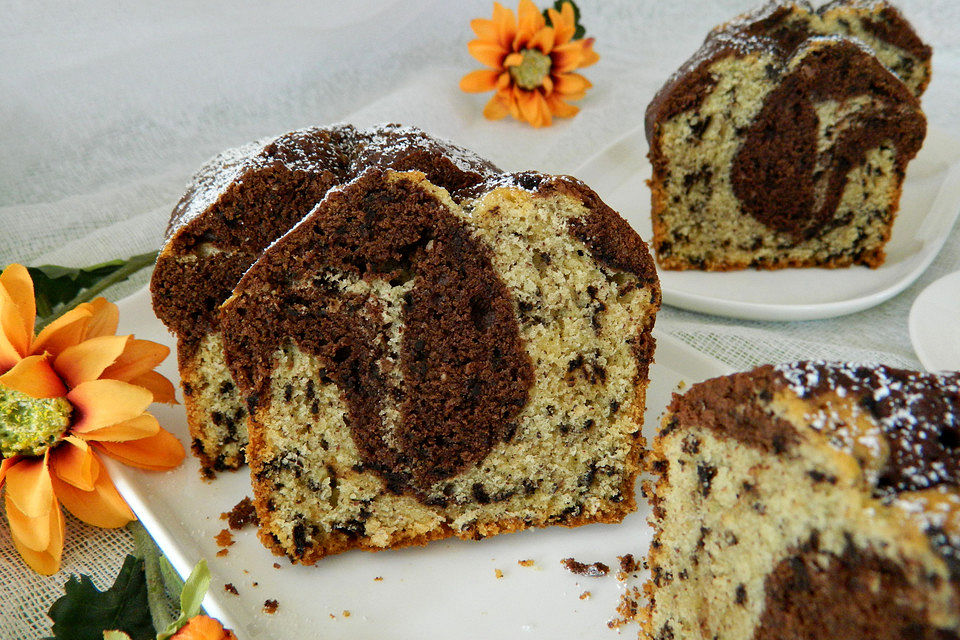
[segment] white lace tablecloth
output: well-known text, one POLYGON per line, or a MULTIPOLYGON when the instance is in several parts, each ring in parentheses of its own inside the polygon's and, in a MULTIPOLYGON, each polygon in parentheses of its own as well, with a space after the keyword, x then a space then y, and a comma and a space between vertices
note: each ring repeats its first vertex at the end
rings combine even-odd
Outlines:
MULTIPOLYGON (((384 0, 237 3, 220 0, 172 0, 161 3, 116 3, 103 0, 69 3, 43 0, 5 4, 0 34, 0 267, 8 263, 85 265, 158 248, 168 216, 190 175, 207 159, 224 148, 303 126, 345 121, 363 126, 386 121, 415 125, 474 149, 507 170, 535 169, 566 174, 628 130, 642 125, 645 106, 668 75, 698 47, 709 28, 755 5, 753 0, 666 2, 655 0, 581 0, 583 21, 602 60, 583 72, 593 83, 577 117, 538 131, 513 121, 489 122, 481 114, 486 96, 463 94, 458 88, 459 77, 479 66, 466 51, 470 18, 491 16, 492 1, 384 0)), ((920 290, 940 276, 960 269, 960 230, 955 229, 935 262, 913 286, 886 303, 854 315, 823 321, 779 323, 732 321, 664 307, 657 326, 734 367, 809 357, 874 361, 919 368, 907 334, 907 311, 920 290)), ((70 573, 91 573, 100 587, 110 584, 132 543, 126 531, 99 531, 70 518, 62 572, 46 579, 29 572, 13 551, 5 518, 0 525, 0 638, 38 638, 50 632, 46 612, 70 573)), ((900 7, 934 49, 934 75, 923 101, 930 125, 960 135, 960 4, 954 0, 899 0, 900 7)), ((148 274, 108 292, 115 300, 145 283, 148 274)))

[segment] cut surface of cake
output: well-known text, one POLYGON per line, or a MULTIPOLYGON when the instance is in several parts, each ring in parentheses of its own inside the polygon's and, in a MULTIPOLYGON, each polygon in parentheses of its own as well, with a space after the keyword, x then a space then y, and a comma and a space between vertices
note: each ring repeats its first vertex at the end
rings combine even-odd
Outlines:
POLYGON ((532 173, 501 175, 453 195, 422 172, 375 167, 328 194, 307 217, 271 246, 246 274, 220 312, 228 363, 250 409, 250 443, 247 450, 262 541, 275 552, 305 564, 351 548, 378 550, 453 536, 471 539, 532 527, 618 521, 635 508, 634 489, 643 443, 640 431, 654 343, 650 334, 660 299, 655 269, 645 244, 620 217, 578 180, 532 173))
POLYGON ((250 265, 257 260, 265 248, 302 219, 331 188, 349 181, 372 165, 401 169, 418 168, 440 185, 456 193, 496 173, 494 165, 457 146, 439 142, 416 128, 385 125, 359 130, 349 125, 299 130, 224 152, 205 165, 196 175, 173 213, 151 283, 155 313, 177 337, 178 363, 193 451, 206 471, 233 469, 243 465, 247 434, 246 407, 225 364, 217 310, 250 265))
POLYGON ((644 638, 703 640, 882 638, 960 639, 960 374, 926 374, 884 367, 838 363, 802 362, 756 369, 695 384, 684 395, 674 395, 653 445, 649 468, 659 477, 655 487, 647 487, 652 498, 654 537, 649 556, 648 608, 640 614, 644 638))
POLYGON ((653 243, 660 266, 670 269, 722 270, 752 268, 879 266, 885 259, 884 246, 890 237, 907 164, 920 150, 927 124, 918 99, 929 81, 931 52, 896 9, 883 2, 834 2, 815 11, 804 3, 775 2, 713 30, 701 48, 660 90, 646 110, 646 129, 651 165, 653 243))

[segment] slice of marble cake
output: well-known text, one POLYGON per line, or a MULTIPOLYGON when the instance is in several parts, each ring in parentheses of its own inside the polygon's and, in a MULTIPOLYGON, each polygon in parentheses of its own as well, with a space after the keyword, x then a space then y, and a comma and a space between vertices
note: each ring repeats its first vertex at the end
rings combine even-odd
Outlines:
POLYGON ((532 527, 618 521, 635 508, 634 486, 644 445, 640 432, 654 341, 650 334, 661 296, 648 248, 622 218, 578 180, 532 173, 504 175, 478 186, 458 203, 418 171, 402 172, 373 168, 343 187, 333 189, 303 221, 270 247, 241 280, 221 311, 228 363, 250 409, 250 443, 247 450, 262 541, 276 552, 304 564, 350 549, 380 550, 454 536, 471 539, 532 527))

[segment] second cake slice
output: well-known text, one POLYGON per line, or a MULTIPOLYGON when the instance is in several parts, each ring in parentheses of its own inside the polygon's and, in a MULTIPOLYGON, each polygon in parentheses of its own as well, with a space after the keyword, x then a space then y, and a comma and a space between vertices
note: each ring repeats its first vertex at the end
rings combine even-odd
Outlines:
POLYGON ((475 538, 536 526, 618 521, 635 508, 634 487, 642 447, 640 432, 659 291, 650 255, 640 237, 590 190, 574 179, 528 174, 501 177, 458 204, 420 173, 374 169, 329 194, 304 220, 265 252, 221 309, 228 361, 252 413, 248 453, 263 541, 276 551, 304 564, 349 548, 382 549, 451 536, 475 538))

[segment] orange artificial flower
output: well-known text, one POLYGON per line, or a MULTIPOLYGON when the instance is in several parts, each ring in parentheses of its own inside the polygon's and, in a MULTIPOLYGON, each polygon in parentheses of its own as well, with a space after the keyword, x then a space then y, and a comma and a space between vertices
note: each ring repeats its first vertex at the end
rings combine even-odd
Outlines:
POLYGON ((33 282, 26 268, 14 263, 0 274, 0 457, 0 488, 6 487, 5 505, 14 545, 27 564, 39 573, 49 575, 59 570, 65 526, 60 503, 78 518, 95 526, 111 528, 122 526, 136 518, 114 486, 97 454, 105 454, 129 465, 152 470, 166 470, 178 466, 184 457, 184 447, 145 410, 153 402, 175 403, 172 383, 153 369, 170 353, 168 347, 131 336, 115 336, 119 309, 102 297, 75 307, 34 335, 35 305, 33 282))
POLYGON ((170 640, 237 640, 235 634, 230 630, 225 629, 219 621, 205 615, 197 615, 190 619, 177 633, 172 636, 170 640))
POLYGON ((572 71, 594 64, 600 58, 592 49, 594 38, 572 40, 576 30, 575 12, 571 3, 565 1, 560 11, 548 9, 551 25, 547 26, 544 17, 531 0, 521 0, 518 7, 518 20, 511 11, 495 1, 492 20, 478 19, 471 20, 471 27, 478 37, 467 45, 471 55, 489 68, 471 72, 461 79, 460 88, 467 92, 496 91, 482 112, 489 119, 500 119, 509 114, 515 119, 528 122, 535 127, 551 126, 552 116, 572 117, 580 110, 566 101, 581 99, 592 85, 585 77, 572 71))

